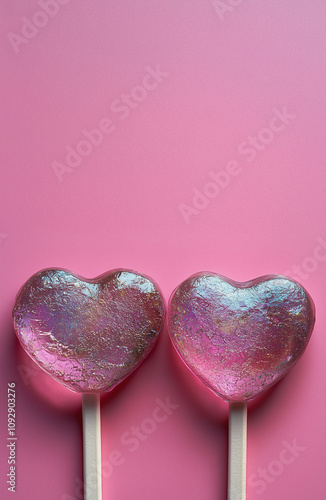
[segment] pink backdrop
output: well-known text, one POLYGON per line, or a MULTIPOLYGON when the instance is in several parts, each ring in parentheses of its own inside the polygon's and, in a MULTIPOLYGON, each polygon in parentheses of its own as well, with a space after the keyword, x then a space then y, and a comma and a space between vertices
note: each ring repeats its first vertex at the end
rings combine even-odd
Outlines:
MULTIPOLYGON (((326 6, 324 1, 285 0, 163 1, 18 0, 2 3, 1 34, 2 173, 0 242, 1 262, 1 448, 1 499, 13 498, 3 478, 9 472, 7 439, 7 384, 16 383, 16 499, 81 500, 82 454, 80 397, 56 385, 25 357, 16 341, 11 322, 11 311, 17 289, 37 270, 52 266, 68 268, 86 277, 94 277, 110 269, 123 266, 149 275, 159 283, 166 299, 179 282, 195 272, 208 269, 241 281, 269 273, 286 273, 299 280, 313 296, 317 310, 317 324, 307 352, 290 374, 263 398, 250 406, 248 421, 248 500, 325 499, 325 315, 326 243, 325 211, 326 117, 325 76, 326 6)), ((115 500, 225 500, 227 484, 227 405, 198 383, 180 363, 171 348, 165 328, 155 349, 140 368, 102 401, 103 498, 115 500)))

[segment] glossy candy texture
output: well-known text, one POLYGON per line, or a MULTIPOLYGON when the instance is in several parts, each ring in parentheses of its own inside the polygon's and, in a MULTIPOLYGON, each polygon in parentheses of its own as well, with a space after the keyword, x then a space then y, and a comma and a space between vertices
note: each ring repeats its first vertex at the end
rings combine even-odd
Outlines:
POLYGON ((18 293, 13 311, 14 328, 23 347, 35 362, 55 379, 72 390, 78 392, 99 392, 111 390, 137 367, 147 355, 153 346, 163 326, 165 310, 163 299, 155 283, 149 278, 129 270, 117 269, 90 280, 75 275, 63 269, 46 269, 35 274, 29 279, 18 293))
POLYGON ((277 275, 264 276, 244 283, 235 282, 217 274, 205 272, 193 275, 176 288, 170 299, 168 311, 168 326, 171 339, 181 358, 194 374, 217 394, 227 401, 246 401, 256 396, 280 380, 297 362, 307 345, 313 329, 315 318, 315 309, 312 299, 302 286, 288 278, 277 275))

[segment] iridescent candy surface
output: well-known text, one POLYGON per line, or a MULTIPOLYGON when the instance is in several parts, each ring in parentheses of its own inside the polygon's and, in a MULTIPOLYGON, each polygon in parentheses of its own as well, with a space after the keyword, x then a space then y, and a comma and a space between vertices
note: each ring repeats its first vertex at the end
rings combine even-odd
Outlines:
POLYGON ((29 279, 18 293, 13 311, 14 328, 23 347, 36 363, 53 377, 67 387, 77 392, 99 392, 111 390, 137 367, 147 355, 157 339, 163 325, 165 311, 163 299, 155 283, 147 277, 128 270, 117 269, 90 280, 75 275, 64 269, 46 269, 35 274, 29 279))
POLYGON ((311 336, 315 319, 315 309, 312 299, 302 286, 286 277, 277 275, 264 276, 244 283, 235 282, 217 274, 204 272, 193 275, 182 283, 171 295, 168 311, 168 327, 171 339, 181 358, 194 374, 217 394, 227 401, 246 401, 261 393, 282 378, 288 370, 292 368, 302 354, 311 336))

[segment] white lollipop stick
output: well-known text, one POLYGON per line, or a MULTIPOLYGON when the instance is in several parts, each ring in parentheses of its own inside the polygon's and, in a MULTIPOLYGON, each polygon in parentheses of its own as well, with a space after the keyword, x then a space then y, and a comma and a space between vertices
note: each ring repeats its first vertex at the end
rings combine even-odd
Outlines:
POLYGON ((229 448, 228 471, 228 500, 246 500, 246 472, 247 450, 247 403, 235 403, 229 402, 229 448))
POLYGON ((82 395, 83 433, 83 451, 84 473, 84 500, 102 500, 101 464, 101 433, 100 410, 100 394, 85 394, 82 395))

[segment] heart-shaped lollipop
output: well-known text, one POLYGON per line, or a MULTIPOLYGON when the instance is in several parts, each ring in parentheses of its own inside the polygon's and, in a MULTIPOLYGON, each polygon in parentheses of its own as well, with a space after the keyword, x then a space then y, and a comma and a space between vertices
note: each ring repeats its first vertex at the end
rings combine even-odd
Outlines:
POLYGON ((85 279, 62 269, 46 269, 35 274, 29 279, 18 293, 13 311, 14 328, 21 344, 34 361, 54 378, 72 390, 79 392, 99 392, 111 390, 137 367, 151 350, 163 325, 164 317, 164 302, 156 284, 146 276, 124 269, 113 270, 94 279, 85 279))
POLYGON ((199 379, 225 400, 241 402, 251 399, 280 380, 299 359, 307 345, 314 326, 315 312, 313 301, 305 289, 295 281, 280 275, 271 275, 262 277, 243 283, 236 282, 216 274, 206 272, 193 275, 176 288, 170 299, 168 314, 168 327, 172 341, 183 361, 199 379))
POLYGON ((101 435, 100 412, 100 392, 111 390, 126 377, 142 362, 153 346, 163 326, 165 312, 164 301, 155 283, 146 276, 124 269, 117 269, 104 274, 94 279, 85 279, 62 269, 46 269, 35 274, 28 280, 18 293, 13 311, 14 328, 23 347, 35 362, 55 379, 72 390, 82 393, 84 468, 84 482, 85 500, 101 500, 101 435))

